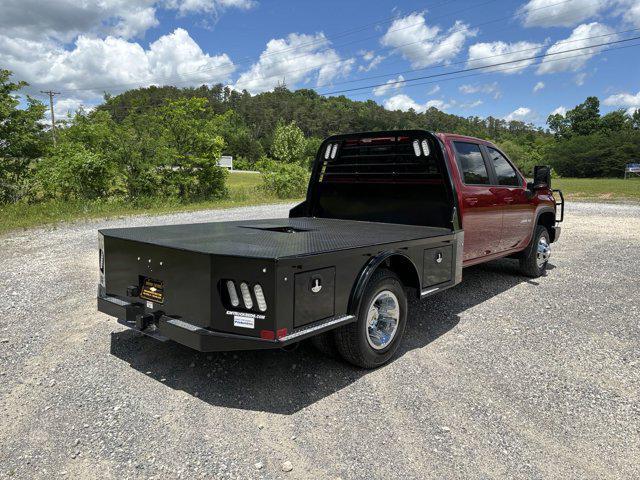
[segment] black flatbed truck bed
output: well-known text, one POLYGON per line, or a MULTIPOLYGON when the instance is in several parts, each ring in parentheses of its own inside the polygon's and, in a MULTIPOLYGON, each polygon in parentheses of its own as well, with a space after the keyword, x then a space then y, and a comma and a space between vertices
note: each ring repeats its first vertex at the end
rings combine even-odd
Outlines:
POLYGON ((395 263, 404 263, 407 284, 426 295, 455 284, 461 267, 455 263, 457 245, 454 231, 444 228, 348 220, 312 218, 280 219, 224 222, 111 229, 100 230, 105 266, 106 287, 99 287, 98 309, 118 318, 120 323, 161 340, 171 339, 201 351, 222 351, 281 347, 354 321, 359 289, 353 286, 364 285, 372 272, 393 255, 395 263), (255 306, 251 309, 232 307, 225 291, 226 280, 261 285, 267 306, 263 313, 255 306), (162 286, 162 302, 140 298, 140 289, 147 279, 160 282, 162 286), (318 278, 323 291, 313 295, 307 287, 318 278))

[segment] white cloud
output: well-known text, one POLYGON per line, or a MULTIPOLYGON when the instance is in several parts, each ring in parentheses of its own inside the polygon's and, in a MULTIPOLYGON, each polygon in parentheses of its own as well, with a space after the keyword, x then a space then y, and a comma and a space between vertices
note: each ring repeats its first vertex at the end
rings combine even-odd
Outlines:
POLYGON ((143 36, 148 29, 160 25, 156 15, 159 9, 177 10, 181 15, 197 13, 216 17, 224 10, 229 8, 248 9, 257 4, 252 0, 45 0, 2 0, 0 20, 0 32, 8 37, 32 40, 53 40, 67 44, 81 35, 100 36, 115 36, 129 39, 143 36))
POLYGON ((459 107, 463 109, 472 109, 477 107, 483 104, 483 100, 478 99, 478 100, 471 102, 465 103, 461 103, 460 102, 459 107))
POLYGON ((545 88, 545 83, 540 81, 538 82, 537 82, 533 89, 533 93, 535 93, 545 88))
POLYGON ((69 51, 53 43, 11 38, 0 35, 0 64, 10 66, 17 77, 30 82, 32 91, 52 86, 75 97, 90 98, 121 84, 131 87, 154 84, 163 84, 162 79, 193 85, 228 81, 235 67, 226 54, 214 56, 204 53, 184 29, 178 28, 173 33, 160 37, 145 50, 140 44, 111 36, 102 39, 80 36, 69 51), (183 77, 175 77, 186 73, 190 75, 183 77), (75 88, 84 90, 71 93, 75 88))
POLYGON ((512 62, 502 66, 498 66, 494 68, 487 68, 483 71, 501 71, 506 74, 512 74, 520 72, 535 62, 531 57, 536 56, 543 48, 543 44, 522 41, 509 44, 501 41, 486 43, 478 43, 470 46, 468 54, 467 66, 471 68, 488 66, 499 63, 512 62))
POLYGON ((576 71, 582 68, 587 62, 591 58, 601 51, 602 47, 590 47, 607 41, 612 41, 616 39, 617 35, 612 35, 613 31, 610 27, 596 22, 586 24, 582 24, 575 28, 567 39, 557 42, 548 49, 546 54, 554 54, 550 56, 543 58, 536 73, 541 74, 553 73, 565 71, 576 71), (605 39, 601 38, 605 35, 611 35, 605 39), (575 51, 577 48, 584 48, 583 50, 575 51), (575 50, 569 52, 566 50, 575 50))
POLYGON ((470 94, 481 93, 489 95, 492 95, 495 100, 499 99, 502 95, 497 82, 494 82, 489 84, 464 84, 459 87, 459 91, 464 94, 470 94))
POLYGON ((534 116, 533 112, 530 108, 526 107, 519 107, 506 116, 504 120, 511 121, 520 121, 525 122, 532 121, 534 116))
POLYGON ((403 87, 405 83, 403 75, 400 75, 396 78, 390 79, 383 85, 377 87, 373 89, 373 94, 376 96, 382 96, 393 90, 397 90, 403 87))
POLYGON ((441 89, 442 88, 438 85, 436 85, 430 89, 427 93, 428 95, 432 95, 439 92, 441 89))
POLYGON ((148 28, 158 25, 154 0, 112 0, 90 1, 62 0, 3 0, 0 18, 0 31, 6 36, 35 40, 43 40, 49 38, 65 42, 71 41, 80 34, 97 33, 116 35, 130 38, 143 35, 148 28))
POLYGON ((375 55, 375 51, 361 51, 360 54, 362 58, 367 64, 365 65, 360 65, 357 69, 362 72, 367 72, 377 67, 386 57, 382 55, 375 55))
POLYGON ((427 110, 432 107, 442 110, 446 109, 450 106, 442 100, 436 99, 430 100, 423 104, 418 103, 406 94, 399 94, 387 99, 384 103, 384 108, 391 111, 400 110, 405 112, 411 109, 419 113, 425 112, 427 110))
POLYGON ((373 51, 361 51, 360 53, 363 59, 364 60, 368 62, 375 58, 375 52, 373 51))
POLYGON ((520 12, 524 17, 524 25, 527 27, 552 27, 557 26, 570 27, 588 19, 596 16, 604 10, 611 2, 611 0, 574 0, 561 2, 557 0, 531 0, 521 8, 520 12))
POLYGON ((576 74, 574 78, 574 81, 577 86, 583 86, 587 77, 587 73, 583 72, 576 74))
POLYGON ((180 14, 184 15, 192 13, 207 13, 218 14, 222 10, 226 8, 236 8, 246 10, 253 8, 257 3, 252 0, 166 0, 165 5, 169 8, 178 10, 180 14))
POLYGON ((409 60, 413 68, 422 68, 437 63, 450 61, 460 52, 467 38, 475 36, 477 32, 471 29, 465 24, 458 21, 446 32, 441 33, 440 27, 427 25, 424 13, 412 13, 404 17, 395 20, 381 39, 381 45, 398 50, 405 59, 409 60))
POLYGON ((554 115, 559 114, 563 116, 566 114, 567 110, 564 106, 560 106, 558 107, 550 113, 550 115, 554 115))
POLYGON ((610 106, 623 107, 627 108, 627 112, 631 114, 640 108, 640 90, 636 95, 629 93, 621 93, 612 95, 608 97, 603 101, 604 105, 610 106))
MULTIPOLYGON (((72 116, 80 109, 87 113, 91 111, 95 108, 93 105, 89 105, 81 99, 77 98, 64 98, 54 102, 54 114, 57 122, 67 119, 69 115, 72 116)), ((45 112, 45 117, 47 118, 47 122, 50 122, 50 112, 48 108, 45 112)))
POLYGON ((257 63, 253 64, 250 69, 242 73, 235 84, 235 88, 248 90, 253 93, 268 91, 284 80, 289 85, 294 85, 303 80, 310 81, 312 75, 316 77, 316 86, 326 85, 334 79, 349 73, 355 61, 354 59, 342 59, 338 53, 333 49, 328 48, 330 44, 322 32, 314 35, 291 33, 284 39, 273 39, 268 42, 257 63))
POLYGON ((636 27, 640 28, 640 0, 619 0, 619 4, 620 4, 618 13, 622 14, 624 21, 636 27))
POLYGON ((425 106, 425 110, 432 108, 432 107, 443 111, 447 109, 450 105, 446 103, 442 100, 437 99, 433 99, 426 102, 425 106))

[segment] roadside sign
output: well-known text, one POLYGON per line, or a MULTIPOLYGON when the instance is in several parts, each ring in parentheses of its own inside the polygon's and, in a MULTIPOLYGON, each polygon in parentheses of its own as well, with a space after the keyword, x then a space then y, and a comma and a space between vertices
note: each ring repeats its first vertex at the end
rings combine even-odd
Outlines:
POLYGON ((233 170, 233 157, 231 156, 221 156, 221 157, 217 164, 218 166, 229 169, 229 170, 233 170))
POLYGON ((624 178, 628 178, 634 175, 640 176, 640 163, 630 163, 626 165, 624 178))

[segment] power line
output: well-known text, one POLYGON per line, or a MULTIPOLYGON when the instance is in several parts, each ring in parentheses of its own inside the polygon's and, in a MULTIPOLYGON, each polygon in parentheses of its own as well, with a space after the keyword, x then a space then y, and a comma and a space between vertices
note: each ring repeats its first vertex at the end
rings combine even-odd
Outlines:
POLYGON ((472 67, 451 72, 446 72, 403 80, 398 80, 347 89, 324 93, 319 92, 320 95, 332 95, 365 89, 374 88, 380 86, 387 85, 391 86, 399 83, 404 84, 414 81, 466 72, 471 71, 493 68, 499 66, 544 58, 551 56, 577 51, 627 42, 640 39, 640 36, 597 44, 565 50, 558 52, 547 53, 498 63, 484 66, 472 67))
MULTIPOLYGON (((446 78, 439 78, 441 79, 413 83, 406 86, 409 88, 425 85, 444 82, 453 80, 457 80, 484 75, 503 72, 513 70, 522 69, 520 65, 501 68, 496 68, 489 71, 482 71, 469 74, 446 78)), ((551 63, 568 59, 581 57, 593 54, 588 52, 568 56, 561 58, 556 58, 534 64, 528 65, 526 68, 544 63, 551 63)), ((636 44, 619 46, 615 47, 602 49, 601 52, 606 52, 625 49, 640 46, 640 42, 636 44)), ((369 92, 361 92, 349 96, 350 98, 357 97, 367 94, 369 92)))
MULTIPOLYGON (((323 85, 318 85, 318 87, 331 85, 333 86, 360 82, 366 80, 372 80, 377 78, 381 78, 420 71, 453 66, 468 63, 477 62, 493 58, 503 57, 509 55, 531 51, 536 51, 543 48, 543 44, 530 48, 512 51, 507 53, 503 53, 481 57, 469 60, 465 60, 448 63, 442 63, 425 67, 410 69, 388 73, 337 82, 329 82, 323 85)), ((553 46, 579 42, 592 39, 620 35, 640 30, 640 27, 627 30, 598 35, 563 41, 555 42, 553 46)))

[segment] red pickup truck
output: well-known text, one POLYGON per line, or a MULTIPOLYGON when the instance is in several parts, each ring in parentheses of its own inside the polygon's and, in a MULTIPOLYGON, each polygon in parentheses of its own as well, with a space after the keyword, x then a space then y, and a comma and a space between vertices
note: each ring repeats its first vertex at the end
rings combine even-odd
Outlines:
POLYGON ((201 351, 282 348, 308 338, 322 351, 336 353, 355 365, 371 369, 391 360, 401 340, 407 320, 409 295, 424 298, 447 289, 462 281, 462 267, 506 256, 518 259, 523 273, 534 278, 543 274, 550 256, 550 244, 559 238, 564 205, 560 191, 558 203, 552 194, 549 167, 537 167, 531 184, 497 147, 483 140, 451 134, 434 134, 421 129, 336 135, 324 140, 316 157, 305 201, 290 210, 290 218, 100 230, 99 234, 100 282, 98 290, 98 310, 118 318, 120 323, 159 340, 172 340, 201 351))

